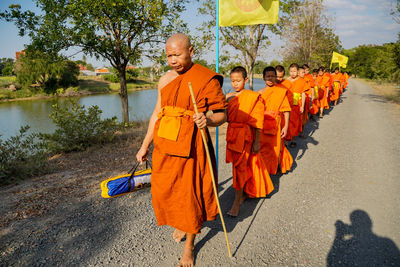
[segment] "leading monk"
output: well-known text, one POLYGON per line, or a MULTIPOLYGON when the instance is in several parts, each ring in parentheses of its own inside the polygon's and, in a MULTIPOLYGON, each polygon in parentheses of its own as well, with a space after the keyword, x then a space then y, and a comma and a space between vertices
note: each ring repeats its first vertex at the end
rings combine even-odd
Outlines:
POLYGON ((193 49, 187 36, 179 33, 172 36, 167 40, 165 49, 168 63, 172 69, 160 78, 158 86, 158 96, 156 106, 150 119, 148 129, 142 145, 135 158, 140 162, 146 161, 149 151, 149 147, 152 141, 154 142, 152 179, 151 184, 152 202, 158 225, 169 225, 176 229, 173 234, 174 241, 179 242, 187 235, 179 266, 194 266, 193 252, 195 235, 200 233, 200 229, 204 221, 216 219, 218 212, 216 201, 214 196, 210 170, 207 164, 206 154, 199 129, 206 129, 209 148, 215 171, 215 157, 210 136, 207 130, 207 126, 219 126, 226 121, 226 110, 227 105, 221 88, 223 80, 222 76, 202 66, 192 63, 193 49), (188 82, 192 83, 199 111, 198 116, 194 112, 194 108, 189 91, 188 82))

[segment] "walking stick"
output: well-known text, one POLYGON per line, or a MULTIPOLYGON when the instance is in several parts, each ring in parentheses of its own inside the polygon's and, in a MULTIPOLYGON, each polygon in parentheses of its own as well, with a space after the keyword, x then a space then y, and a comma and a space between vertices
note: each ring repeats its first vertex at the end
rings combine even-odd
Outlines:
MULTIPOLYGON (((207 159, 209 167, 211 174, 212 182, 215 196, 219 213, 223 228, 226 240, 228 252, 229 257, 233 257, 232 256, 230 248, 229 241, 224 221, 219 201, 216 184, 210 154, 206 138, 204 129, 200 129, 201 134, 204 145, 206 151, 207 159)), ((188 84, 194 108, 196 116, 199 113, 198 110, 193 90, 191 82, 188 83, 188 84)))

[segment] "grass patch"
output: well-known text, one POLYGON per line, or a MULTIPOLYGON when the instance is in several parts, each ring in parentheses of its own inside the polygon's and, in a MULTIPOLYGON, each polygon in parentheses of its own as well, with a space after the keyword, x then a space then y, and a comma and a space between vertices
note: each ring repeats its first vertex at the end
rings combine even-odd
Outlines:
POLYGON ((361 79, 367 84, 374 89, 374 91, 386 98, 387 100, 400 104, 400 85, 393 83, 392 83, 381 81, 366 79, 361 79))

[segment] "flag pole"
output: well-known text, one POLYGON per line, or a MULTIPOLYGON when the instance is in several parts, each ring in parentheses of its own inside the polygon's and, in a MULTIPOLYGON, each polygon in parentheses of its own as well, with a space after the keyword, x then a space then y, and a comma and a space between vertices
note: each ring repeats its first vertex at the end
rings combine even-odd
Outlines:
MULTIPOLYGON (((216 0, 216 73, 219 73, 219 0, 216 0)), ((218 176, 218 172, 219 168, 218 169, 219 163, 219 127, 216 127, 216 145, 215 143, 216 151, 216 170, 218 176)))

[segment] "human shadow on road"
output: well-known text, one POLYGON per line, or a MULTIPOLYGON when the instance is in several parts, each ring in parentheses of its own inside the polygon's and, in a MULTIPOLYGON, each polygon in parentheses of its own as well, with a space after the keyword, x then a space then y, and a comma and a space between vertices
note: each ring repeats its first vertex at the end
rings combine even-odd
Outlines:
POLYGON ((335 225, 336 229, 336 235, 331 249, 327 257, 327 267, 346 266, 400 266, 400 252, 397 246, 391 239, 377 236, 372 231, 373 222, 367 213, 362 210, 355 210, 350 215, 351 224, 349 226, 340 220, 336 221, 335 225))
MULTIPOLYGON (((253 214, 261 198, 250 198, 246 200, 241 206, 239 215, 235 218, 232 218, 226 215, 230 208, 232 204, 235 197, 235 190, 230 185, 223 193, 219 198, 227 232, 230 233, 235 229, 236 225, 244 220, 249 217, 253 215, 253 218, 249 224, 247 229, 241 241, 233 254, 233 257, 237 251, 247 235, 251 227, 258 212, 259 208, 255 214, 253 214)), ((196 243, 194 251, 196 256, 197 254, 205 244, 220 232, 223 232, 221 221, 219 215, 216 221, 208 221, 204 223, 203 228, 210 228, 207 234, 200 240, 196 243)), ((233 178, 227 179, 229 180, 233 178)))

